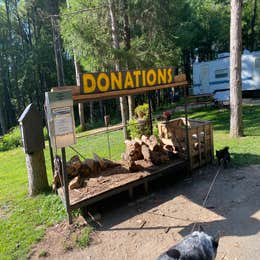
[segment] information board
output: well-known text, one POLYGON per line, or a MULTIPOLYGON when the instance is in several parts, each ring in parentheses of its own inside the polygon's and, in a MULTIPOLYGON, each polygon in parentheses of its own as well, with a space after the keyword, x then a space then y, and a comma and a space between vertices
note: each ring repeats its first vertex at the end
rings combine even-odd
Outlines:
POLYGON ((75 128, 73 108, 72 94, 71 91, 65 90, 67 91, 47 92, 45 94, 45 100, 46 114, 48 125, 52 148, 59 148, 66 147, 70 145, 75 144, 76 140, 75 133, 75 128))

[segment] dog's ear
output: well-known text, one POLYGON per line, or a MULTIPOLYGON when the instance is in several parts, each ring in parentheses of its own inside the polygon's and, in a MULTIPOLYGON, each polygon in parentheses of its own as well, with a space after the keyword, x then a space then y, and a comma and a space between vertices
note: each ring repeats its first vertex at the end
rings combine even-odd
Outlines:
POLYGON ((181 255, 179 250, 178 250, 174 248, 175 249, 170 249, 166 252, 167 256, 171 257, 172 258, 177 260, 178 259, 179 259, 181 255))
POLYGON ((219 232, 213 237, 212 244, 214 249, 217 249, 218 247, 220 236, 220 232, 219 232))
POLYGON ((199 232, 204 232, 204 228, 201 226, 203 225, 199 225, 199 232))

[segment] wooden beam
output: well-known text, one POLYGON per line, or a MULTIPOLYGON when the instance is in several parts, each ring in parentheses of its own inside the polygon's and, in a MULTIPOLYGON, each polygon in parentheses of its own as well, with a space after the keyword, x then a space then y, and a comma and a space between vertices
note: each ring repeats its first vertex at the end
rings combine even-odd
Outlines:
POLYGON ((80 86, 72 86, 54 87, 53 86, 52 91, 72 90, 72 94, 73 100, 76 103, 95 100, 106 99, 112 98, 120 96, 134 95, 139 94, 150 91, 162 89, 180 87, 184 87, 189 85, 189 83, 186 79, 186 75, 185 74, 181 74, 174 77, 174 83, 155 86, 149 87, 143 87, 130 89, 118 90, 107 92, 102 93, 84 94, 80 94, 80 86))
POLYGON ((87 94, 77 95, 73 96, 74 103, 75 102, 82 102, 92 100, 105 99, 117 97, 119 96, 132 95, 140 94, 145 92, 155 90, 168 88, 173 87, 183 87, 188 85, 190 84, 186 81, 183 82, 175 83, 157 86, 151 87, 140 88, 123 90, 117 91, 108 92, 104 93, 92 94, 85 95, 87 94))

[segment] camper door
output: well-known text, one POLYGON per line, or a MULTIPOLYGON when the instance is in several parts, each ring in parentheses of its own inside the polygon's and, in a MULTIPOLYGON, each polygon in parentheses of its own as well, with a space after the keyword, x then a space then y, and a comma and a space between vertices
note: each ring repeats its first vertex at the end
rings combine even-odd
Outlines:
POLYGON ((202 67, 201 65, 200 76, 200 80, 201 84, 200 89, 201 94, 208 93, 209 93, 209 66, 207 65, 203 65, 202 67))

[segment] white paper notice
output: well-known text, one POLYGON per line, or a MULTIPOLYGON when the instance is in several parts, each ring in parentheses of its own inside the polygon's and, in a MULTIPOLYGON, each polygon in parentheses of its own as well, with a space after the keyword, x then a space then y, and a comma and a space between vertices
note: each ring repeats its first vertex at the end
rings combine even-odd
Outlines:
POLYGON ((73 133, 73 126, 72 117, 70 111, 70 109, 56 109, 55 112, 54 124, 55 134, 56 136, 65 135, 72 133, 73 133))

